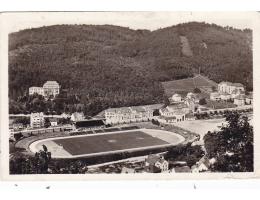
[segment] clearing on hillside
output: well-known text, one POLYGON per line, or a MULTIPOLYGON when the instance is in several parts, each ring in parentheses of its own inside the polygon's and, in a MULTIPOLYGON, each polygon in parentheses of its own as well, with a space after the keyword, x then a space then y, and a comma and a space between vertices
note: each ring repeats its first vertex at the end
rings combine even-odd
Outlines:
POLYGON ((199 74, 191 78, 182 79, 178 80, 163 82, 162 83, 166 96, 170 97, 171 96, 175 93, 178 93, 182 95, 186 95, 189 92, 193 92, 194 88, 200 88, 201 91, 205 93, 209 93, 211 92, 213 87, 217 88, 217 83, 211 80, 206 77, 199 74))
POLYGON ((193 53, 189 44, 189 42, 187 38, 188 37, 182 36, 180 36, 180 40, 182 45, 182 54, 185 56, 189 57, 193 56, 193 53))

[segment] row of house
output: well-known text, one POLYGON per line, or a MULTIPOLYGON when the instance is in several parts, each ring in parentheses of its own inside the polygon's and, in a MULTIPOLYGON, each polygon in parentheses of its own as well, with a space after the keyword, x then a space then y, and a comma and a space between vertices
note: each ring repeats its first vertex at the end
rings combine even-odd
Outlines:
POLYGON ((244 86, 240 83, 222 82, 218 84, 218 91, 216 92, 212 92, 210 95, 210 99, 214 101, 218 101, 222 100, 224 101, 233 100, 234 104, 238 106, 242 106, 246 104, 252 104, 253 100, 252 94, 248 95, 245 95, 245 90, 244 86))
MULTIPOLYGON (((197 162, 191 167, 187 166, 187 164, 184 160, 184 162, 173 162, 165 160, 164 156, 155 154, 151 154, 146 157, 144 161, 144 171, 150 173, 197 173, 206 172, 209 170, 211 165, 213 165, 216 161, 215 157, 210 159, 206 157, 208 156, 204 156, 197 162), (171 165, 172 167, 169 166, 171 165)), ((136 173, 136 169, 132 168, 123 167, 121 173, 136 173)))
POLYGON ((49 97, 52 96, 54 97, 60 93, 60 85, 55 81, 48 81, 42 85, 44 86, 42 87, 34 87, 34 86, 29 88, 29 95, 37 94, 41 95, 45 97, 49 97))
POLYGON ((153 119, 153 113, 156 109, 160 109, 162 106, 162 104, 152 104, 154 105, 136 106, 128 107, 114 108, 110 108, 106 110, 105 109, 105 114, 106 124, 117 124, 126 123, 137 122, 148 121, 152 119, 153 119))

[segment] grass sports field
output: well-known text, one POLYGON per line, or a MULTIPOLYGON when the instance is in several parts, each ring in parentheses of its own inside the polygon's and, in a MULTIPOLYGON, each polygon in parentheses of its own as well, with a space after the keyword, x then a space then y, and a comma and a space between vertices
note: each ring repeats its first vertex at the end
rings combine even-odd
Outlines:
POLYGON ((173 145, 175 145, 185 140, 179 135, 166 131, 161 130, 143 129, 137 130, 131 130, 109 133, 104 133, 92 135, 85 135, 68 137, 56 138, 50 138, 33 142, 30 146, 30 150, 33 152, 39 151, 42 147, 43 144, 47 146, 48 150, 52 153, 52 157, 61 158, 86 157, 85 156, 101 155, 127 151, 135 151, 152 148, 163 147, 173 145))

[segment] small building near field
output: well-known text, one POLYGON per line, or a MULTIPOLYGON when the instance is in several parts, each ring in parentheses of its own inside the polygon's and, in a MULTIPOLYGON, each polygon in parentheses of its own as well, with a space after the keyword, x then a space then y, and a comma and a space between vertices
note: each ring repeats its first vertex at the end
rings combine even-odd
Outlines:
POLYGON ((192 173, 196 173, 205 172, 209 170, 210 166, 214 164, 216 161, 216 159, 214 158, 209 159, 207 156, 203 156, 195 165, 193 165, 191 169, 192 173))
POLYGON ((253 104, 253 96, 254 95, 250 94, 246 96, 245 98, 245 102, 248 106, 249 105, 253 104))
POLYGON ((210 93, 210 100, 216 101, 220 101, 221 99, 221 95, 217 92, 214 92, 210 93))
POLYGON ((164 156, 158 156, 160 155, 151 154, 153 155, 148 155, 148 156, 145 160, 145 169, 147 172, 154 173, 159 173, 168 171, 169 165, 168 161, 167 161, 162 157, 164 156))
POLYGON ((234 99, 234 104, 238 106, 244 106, 245 104, 245 96, 244 95, 240 95, 235 98, 234 99))
POLYGON ((170 100, 173 102, 181 102, 182 100, 182 98, 180 94, 175 93, 174 96, 173 94, 170 100))
POLYGON ((57 126, 58 124, 58 120, 55 118, 51 118, 49 119, 51 126, 57 126))
POLYGON ((66 113, 62 113, 61 115, 61 119, 62 118, 66 119, 71 118, 71 115, 66 113))
POLYGON ((32 128, 37 128, 44 127, 44 121, 45 123, 44 118, 44 116, 42 112, 38 113, 31 113, 30 118, 30 124, 32 128))
POLYGON ((227 93, 221 93, 220 96, 221 100, 226 101, 230 100, 231 99, 231 95, 227 93))
POLYGON ((194 98, 186 98, 184 102, 188 107, 190 112, 193 113, 196 111, 197 106, 196 99, 194 98))
POLYGON ((186 98, 191 99, 195 99, 196 97, 196 95, 194 93, 190 92, 188 94, 187 92, 186 98))
POLYGON ((81 121, 85 119, 84 113, 82 112, 74 112, 71 116, 71 121, 76 122, 77 121, 81 121))
POLYGON ((159 110, 160 114, 160 116, 158 119, 159 122, 162 123, 172 123, 184 121, 186 120, 186 114, 190 113, 190 108, 183 102, 179 103, 172 104, 166 107, 159 110))

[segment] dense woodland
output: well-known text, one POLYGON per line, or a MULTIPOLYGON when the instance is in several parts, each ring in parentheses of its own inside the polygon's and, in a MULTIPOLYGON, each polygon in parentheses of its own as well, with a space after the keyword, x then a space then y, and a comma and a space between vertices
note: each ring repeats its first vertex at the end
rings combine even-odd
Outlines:
MULTIPOLYGON (((60 112, 78 109, 75 104, 83 105, 84 112, 88 115, 94 115, 106 108, 111 107, 159 103, 164 100, 164 93, 160 82, 190 77, 200 69, 201 73, 218 82, 225 80, 244 83, 248 90, 252 90, 252 31, 247 29, 243 30, 234 29, 230 27, 222 27, 212 24, 192 22, 153 31, 143 30, 133 30, 123 27, 107 25, 59 25, 23 30, 9 35, 9 85, 10 113, 25 112, 27 107, 33 100, 26 97, 29 86, 42 86, 46 80, 57 80, 66 91, 68 98, 77 97, 77 102, 63 100, 58 101, 51 107, 60 106, 56 111, 60 112), (185 36, 188 40, 192 52, 192 56, 185 56, 182 52, 180 36, 185 36)), ((33 103, 42 101, 38 98, 33 103)), ((37 111, 41 110, 40 105, 37 111)))

